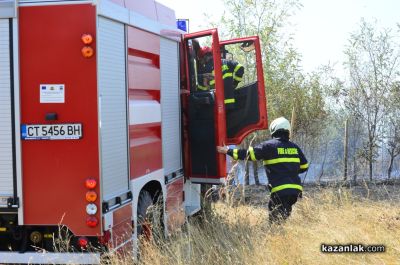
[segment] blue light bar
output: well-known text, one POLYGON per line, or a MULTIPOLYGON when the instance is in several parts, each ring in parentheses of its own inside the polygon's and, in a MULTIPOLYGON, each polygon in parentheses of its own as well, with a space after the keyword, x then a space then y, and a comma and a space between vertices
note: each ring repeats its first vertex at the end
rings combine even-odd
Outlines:
POLYGON ((177 28, 188 33, 189 33, 189 19, 177 19, 177 28))

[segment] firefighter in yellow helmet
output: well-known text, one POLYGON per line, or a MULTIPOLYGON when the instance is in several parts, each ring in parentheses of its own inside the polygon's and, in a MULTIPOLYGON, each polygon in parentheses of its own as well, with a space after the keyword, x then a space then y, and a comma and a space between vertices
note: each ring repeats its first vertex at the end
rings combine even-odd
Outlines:
POLYGON ((263 162, 269 182, 270 192, 270 198, 268 206, 269 212, 269 219, 270 223, 279 222, 286 219, 290 216, 292 210, 292 206, 296 203, 298 198, 301 194, 303 189, 300 178, 298 174, 305 172, 308 168, 308 162, 301 149, 294 143, 289 140, 290 132, 290 124, 288 120, 283 117, 274 120, 270 125, 270 130, 272 139, 265 141, 260 144, 248 149, 233 149, 223 146, 217 146, 217 151, 221 153, 227 154, 236 160, 250 159, 254 161, 259 160, 263 162))

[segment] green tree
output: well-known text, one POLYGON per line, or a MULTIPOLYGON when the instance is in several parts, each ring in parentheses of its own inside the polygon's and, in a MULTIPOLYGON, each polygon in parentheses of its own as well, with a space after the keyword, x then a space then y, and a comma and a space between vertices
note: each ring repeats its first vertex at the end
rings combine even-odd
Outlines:
POLYGON ((352 34, 345 52, 347 57, 346 64, 349 71, 350 82, 349 86, 345 86, 343 91, 344 99, 344 104, 348 111, 361 122, 366 131, 366 138, 364 141, 364 147, 359 154, 364 158, 368 165, 369 177, 372 181, 373 169, 373 164, 376 158, 376 153, 380 140, 382 140, 382 129, 385 123, 385 119, 388 111, 390 111, 389 102, 391 91, 398 76, 399 58, 399 53, 394 44, 389 30, 385 29, 378 31, 375 25, 366 22, 362 19, 360 29, 352 34))
POLYGON ((281 1, 267 0, 224 0, 225 12, 223 17, 218 21, 211 24, 218 27, 221 35, 221 39, 228 39, 255 35, 259 35, 262 45, 262 50, 268 110, 270 120, 280 116, 290 117, 294 105, 299 114, 297 118, 297 129, 304 132, 311 132, 309 124, 311 120, 321 119, 324 113, 323 87, 321 82, 316 73, 311 75, 303 75, 301 68, 301 57, 293 47, 291 36, 285 33, 285 27, 287 28, 290 23, 290 17, 301 8, 300 2, 296 0, 285 0, 281 1))
MULTIPOLYGON (((291 35, 287 33, 290 23, 290 19, 301 7, 299 0, 224 0, 225 12, 219 21, 211 23, 211 27, 218 27, 222 39, 228 39, 258 35, 261 41, 264 73, 264 81, 266 88, 268 115, 270 121, 278 117, 283 116, 290 119, 293 107, 297 114, 295 127, 293 132, 294 140, 307 150, 308 156, 319 158, 318 152, 321 151, 317 148, 321 141, 319 137, 324 133, 324 127, 329 116, 326 109, 325 92, 327 86, 320 74, 326 70, 309 74, 304 74, 301 67, 301 56, 293 46, 291 35)), ((247 137, 242 146, 247 147, 252 140, 256 143, 266 139, 269 135, 267 131, 259 131, 247 137)))

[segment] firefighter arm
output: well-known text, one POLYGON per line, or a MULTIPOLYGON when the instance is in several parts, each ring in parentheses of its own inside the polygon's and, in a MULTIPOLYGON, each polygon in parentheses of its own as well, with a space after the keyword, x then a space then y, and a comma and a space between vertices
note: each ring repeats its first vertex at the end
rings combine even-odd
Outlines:
POLYGON ((244 66, 239 63, 235 62, 234 67, 233 73, 234 87, 236 89, 239 83, 242 81, 244 72, 244 66))
POLYGON ((235 160, 244 160, 247 156, 247 150, 245 149, 241 149, 233 148, 235 149, 230 148, 227 146, 217 146, 216 150, 220 153, 229 155, 230 156, 235 160))
POLYGON ((223 146, 217 146, 217 152, 229 155, 230 156, 235 160, 242 160, 249 159, 253 161, 256 161, 262 159, 261 154, 261 147, 254 147, 254 148, 250 146, 249 149, 243 149, 233 148, 233 149, 226 146, 222 147, 223 146))
POLYGON ((308 170, 309 165, 307 160, 301 149, 299 147, 299 154, 300 162, 300 166, 299 173, 302 173, 308 170))
POLYGON ((301 164, 300 167, 299 173, 303 173, 307 171, 308 169, 308 163, 304 164, 301 164))
POLYGON ((227 154, 233 158, 235 160, 245 160, 247 157, 247 150, 245 149, 236 149, 238 148, 231 149, 229 148, 227 152, 227 154))
POLYGON ((234 74, 234 80, 238 82, 241 82, 243 77, 244 71, 244 66, 239 63, 238 62, 235 66, 233 74, 234 74))

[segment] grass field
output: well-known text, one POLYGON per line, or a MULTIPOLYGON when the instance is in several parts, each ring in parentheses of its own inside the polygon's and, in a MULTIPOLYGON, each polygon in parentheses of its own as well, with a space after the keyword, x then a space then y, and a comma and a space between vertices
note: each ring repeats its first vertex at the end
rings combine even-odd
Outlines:
MULTIPOLYGON (((398 199, 390 196, 384 200, 370 199, 356 195, 348 189, 335 188, 316 190, 304 194, 303 198, 297 203, 290 219, 281 226, 269 226, 265 205, 236 205, 230 200, 213 204, 211 213, 201 222, 195 218, 189 221, 184 228, 166 241, 158 245, 151 243, 144 247, 140 262, 147 265, 154 264, 256 264, 400 264, 400 205, 398 199), (384 253, 364 253, 330 254, 321 252, 321 243, 330 244, 344 244, 383 245, 387 248, 384 253)), ((114 264, 129 264, 122 259, 114 259, 114 264)))

